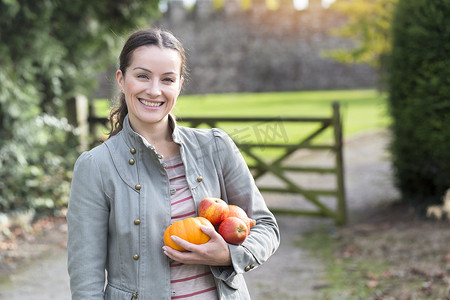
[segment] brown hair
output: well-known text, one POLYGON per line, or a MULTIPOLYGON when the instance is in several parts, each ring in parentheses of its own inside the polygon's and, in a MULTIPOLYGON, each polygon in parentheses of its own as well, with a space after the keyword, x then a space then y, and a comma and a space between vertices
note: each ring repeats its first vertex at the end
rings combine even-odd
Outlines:
MULTIPOLYGON (((160 48, 166 48, 176 50, 179 54, 181 58, 181 68, 180 72, 181 76, 186 77, 187 73, 185 50, 179 40, 173 36, 170 32, 156 28, 140 30, 133 33, 129 36, 123 47, 119 57, 119 68, 125 77, 126 70, 131 63, 133 52, 138 48, 142 46, 156 46, 160 48)), ((125 99, 125 95, 121 92, 119 96, 119 105, 111 110, 109 121, 111 128, 110 132, 108 134, 110 138, 121 131, 123 127, 123 123, 125 118, 128 113, 128 110, 125 99)))

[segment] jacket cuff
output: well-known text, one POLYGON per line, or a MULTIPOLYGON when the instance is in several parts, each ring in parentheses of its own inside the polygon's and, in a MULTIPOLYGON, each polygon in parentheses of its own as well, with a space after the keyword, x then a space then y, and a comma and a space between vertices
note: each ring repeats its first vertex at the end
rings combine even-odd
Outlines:
POLYGON ((249 271, 253 269, 259 265, 255 259, 252 253, 243 245, 229 245, 230 252, 232 261, 232 266, 234 270, 237 274, 241 274, 249 271))
POLYGON ((235 275, 250 271, 258 265, 253 256, 244 246, 240 245, 234 245, 228 244, 229 248, 232 262, 232 266, 215 266, 211 267, 212 272, 215 277, 226 282, 231 280, 235 275))

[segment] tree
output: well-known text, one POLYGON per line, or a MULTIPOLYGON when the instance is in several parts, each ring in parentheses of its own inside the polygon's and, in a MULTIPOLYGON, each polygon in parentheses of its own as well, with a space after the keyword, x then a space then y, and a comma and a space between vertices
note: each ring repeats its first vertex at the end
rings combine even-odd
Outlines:
POLYGON ((420 209, 424 208, 429 205, 441 202, 446 190, 450 187, 450 129, 450 28, 448 24, 448 17, 450 13, 450 0, 399 0, 393 23, 393 43, 390 67, 389 88, 390 97, 389 101, 390 111, 393 118, 392 130, 393 134, 392 151, 397 183, 404 200, 420 209))
POLYGON ((391 26, 393 12, 398 0, 338 0, 330 8, 343 14, 347 19, 346 23, 332 32, 335 35, 350 39, 354 43, 353 47, 342 49, 336 49, 325 52, 326 56, 331 57, 341 62, 348 63, 359 63, 368 64, 377 69, 382 73, 386 71, 385 67, 387 58, 390 56, 392 43, 391 26))
POLYGON ((66 202, 70 174, 67 170, 72 168, 77 146, 71 137, 77 131, 67 123, 65 107, 68 101, 78 94, 89 95, 95 86, 95 75, 111 64, 122 34, 127 33, 137 27, 146 26, 159 14, 158 1, 154 0, 141 1, 127 0, 116 1, 100 0, 93 1, 89 0, 0 0, 0 192, 0 211, 7 212, 14 209, 52 208, 62 200, 66 202))

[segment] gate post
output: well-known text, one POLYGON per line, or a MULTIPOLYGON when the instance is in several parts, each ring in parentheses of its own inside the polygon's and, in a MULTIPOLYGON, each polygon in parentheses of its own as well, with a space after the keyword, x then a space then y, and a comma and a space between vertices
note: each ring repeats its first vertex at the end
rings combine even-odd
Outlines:
POLYGON ((343 128, 341 120, 340 111, 340 107, 338 102, 333 102, 333 122, 335 145, 335 155, 337 175, 337 196, 338 200, 337 205, 337 217, 336 221, 338 225, 344 225, 347 221, 347 212, 345 194, 344 172, 343 155, 343 134, 342 132, 343 128))

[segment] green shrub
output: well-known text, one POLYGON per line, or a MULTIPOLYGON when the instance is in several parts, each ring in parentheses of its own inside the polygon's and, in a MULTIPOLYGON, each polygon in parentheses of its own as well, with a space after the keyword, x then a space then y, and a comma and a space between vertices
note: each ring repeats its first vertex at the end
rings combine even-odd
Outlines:
POLYGON ((47 214, 52 214, 67 205, 70 187, 71 169, 78 153, 74 139, 67 138, 77 132, 63 119, 58 119, 45 114, 26 120, 22 119, 20 123, 16 122, 14 126, 14 134, 3 138, 0 143, 0 211, 6 213, 23 210, 47 214))
POLYGON ((450 186, 450 27, 447 19, 450 14, 450 0, 400 0, 396 9, 393 24, 393 45, 389 85, 390 93, 390 109, 393 119, 393 134, 392 151, 397 183, 404 200, 421 209, 431 204, 440 202, 445 192, 450 186))
POLYGON ((95 76, 115 60, 121 42, 119 37, 137 28, 148 26, 149 22, 159 15, 158 1, 152 0, 139 1, 131 0, 112 1, 106 0, 67 0, 47 1, 25 0, 0 0, 0 212, 5 213, 20 210, 47 212, 60 208, 67 204, 71 172, 78 152, 74 129, 68 125, 66 118, 73 119, 73 111, 68 104, 79 94, 89 96, 95 85, 95 76))

